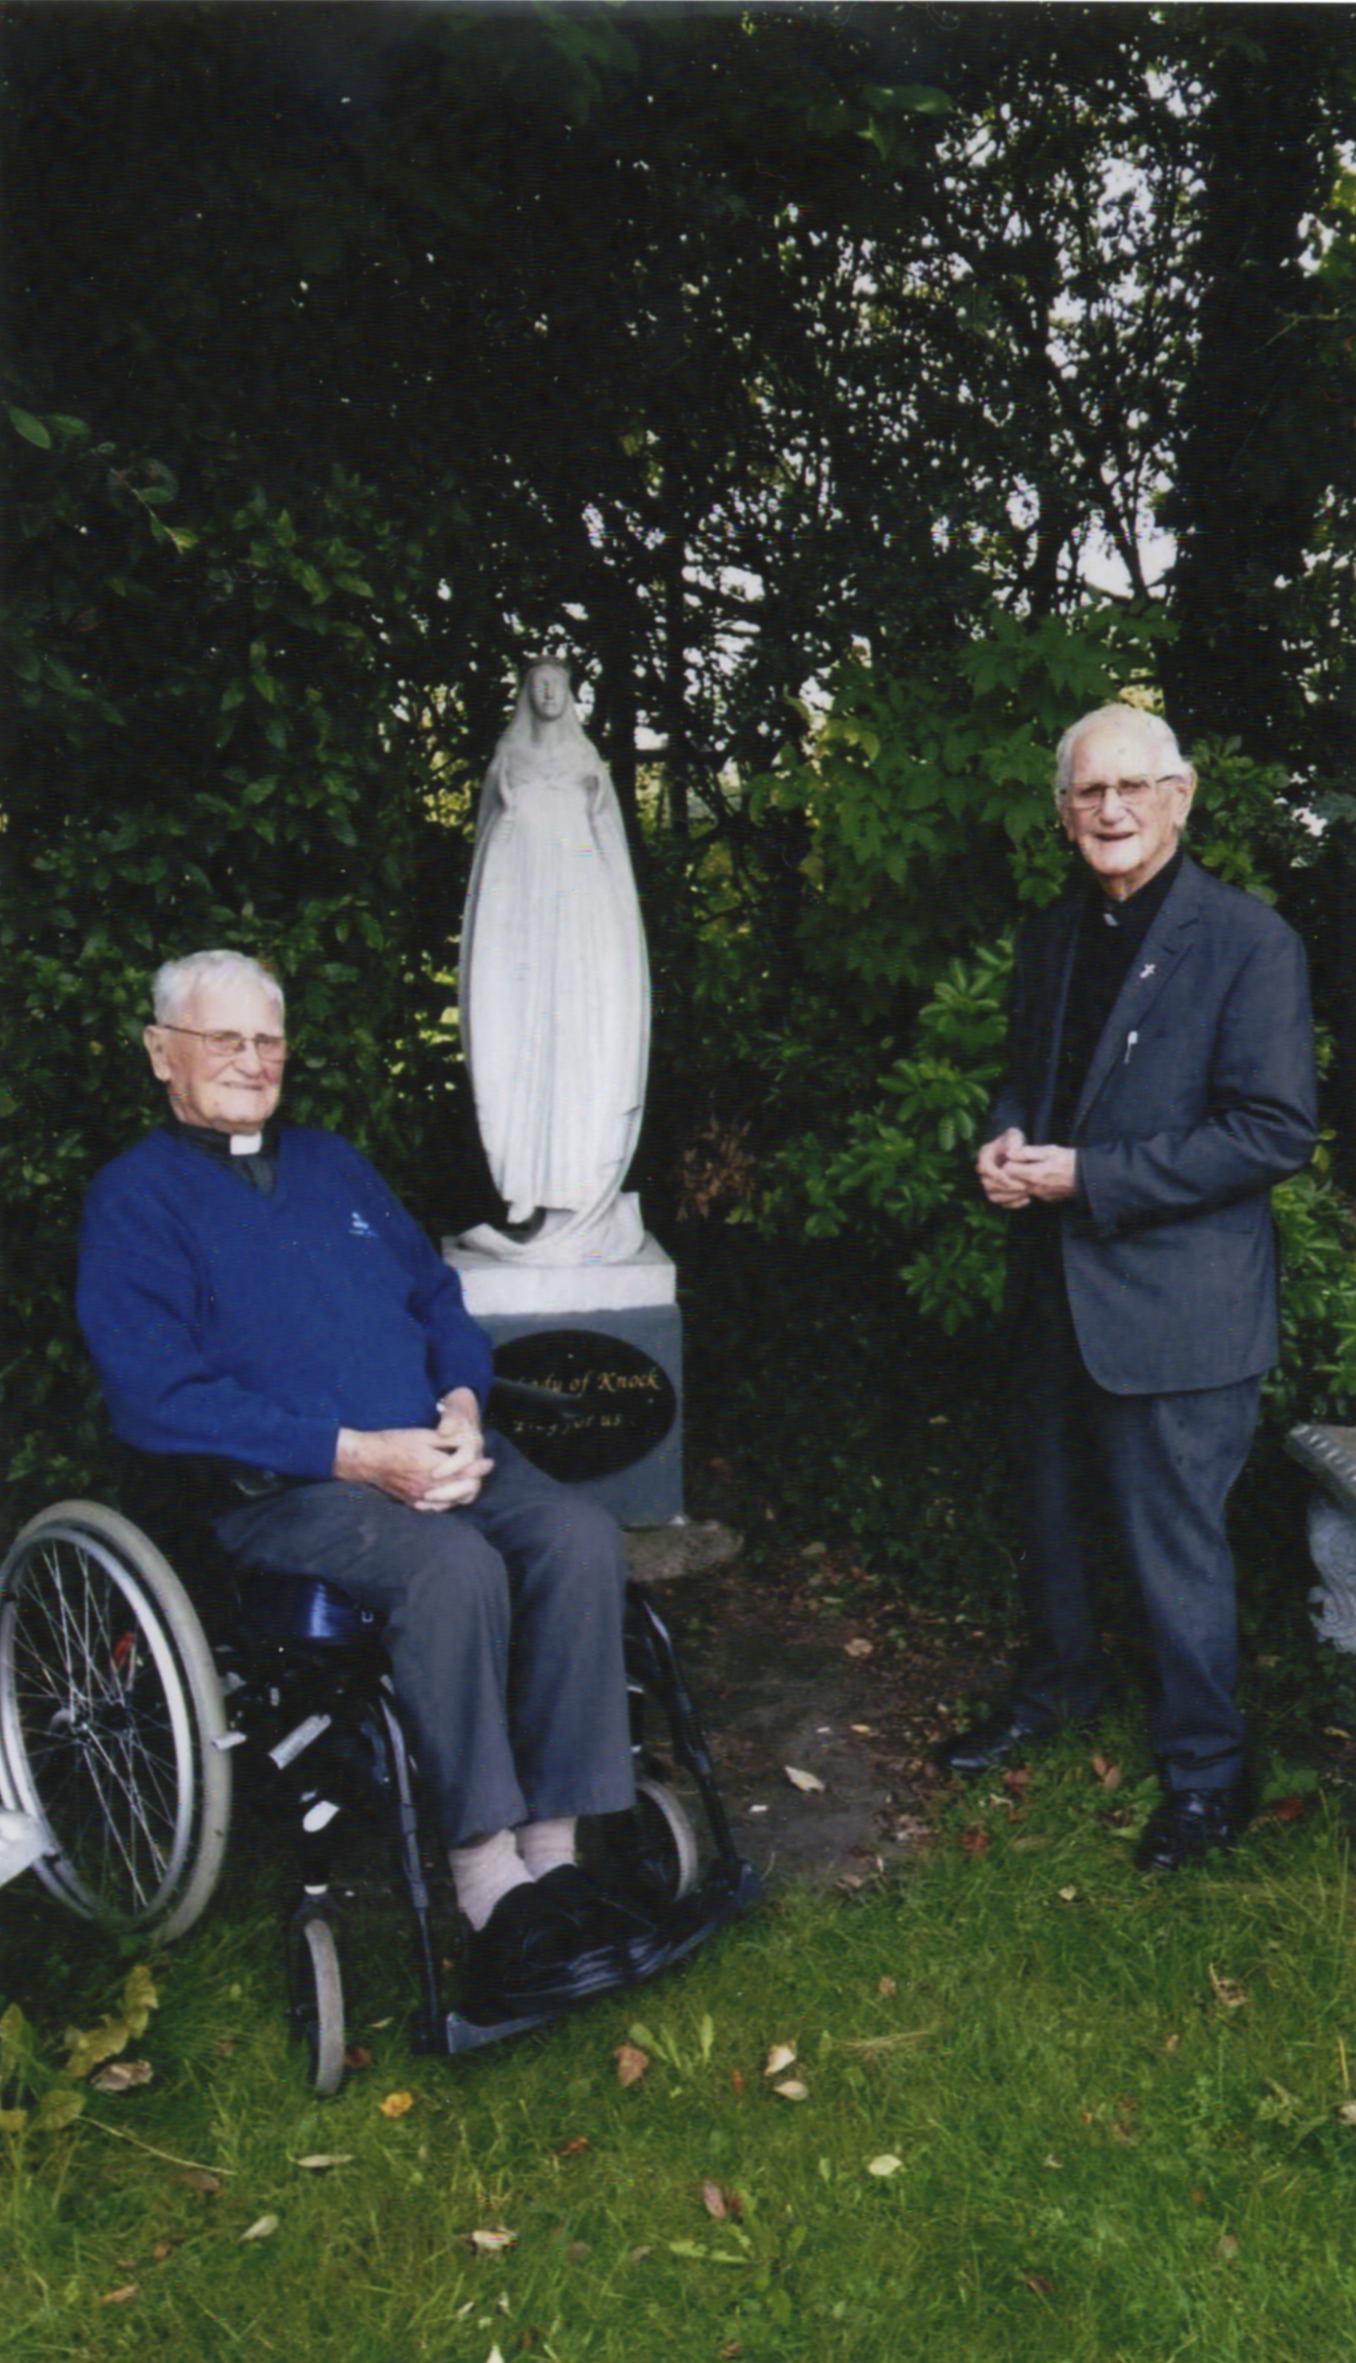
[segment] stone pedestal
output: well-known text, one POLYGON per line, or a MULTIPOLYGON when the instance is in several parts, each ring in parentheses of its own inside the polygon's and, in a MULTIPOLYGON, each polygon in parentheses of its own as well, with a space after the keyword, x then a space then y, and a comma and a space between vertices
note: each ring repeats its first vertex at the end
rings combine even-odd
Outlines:
POLYGON ((1356 1428, 1307 1422, 1292 1429, 1286 1437, 1286 1449, 1312 1474, 1320 1488, 1311 1499, 1308 1515, 1308 1540, 1311 1559, 1321 1583, 1309 1596, 1316 1632, 1345 1656, 1356 1657, 1356 1428))
POLYGON ((656 1527, 682 1516, 682 1337, 674 1263, 647 1233, 639 1254, 622 1262, 564 1266, 504 1262, 446 1239, 442 1252, 461 1277, 467 1308, 492 1339, 500 1376, 571 1397, 574 1411, 511 1399, 490 1415, 536 1464, 601 1501, 625 1527, 656 1527))

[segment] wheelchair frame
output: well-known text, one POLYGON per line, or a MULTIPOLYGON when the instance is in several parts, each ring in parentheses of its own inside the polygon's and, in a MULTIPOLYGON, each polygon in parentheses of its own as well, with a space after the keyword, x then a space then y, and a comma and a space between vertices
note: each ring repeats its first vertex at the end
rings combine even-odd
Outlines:
MULTIPOLYGON (((157 1546, 127 1518, 96 1502, 59 1503, 26 1524, 0 1570, 0 1803, 40 1827, 46 1847, 32 1867, 58 1901, 95 1922, 165 1941, 186 1933, 209 1903, 226 1856, 236 1752, 300 1825, 299 1893, 286 1927, 292 2028, 309 2041, 316 2090, 333 2092, 344 2077, 344 2014, 334 1827, 347 1808, 376 1809, 392 1837, 412 1924, 420 1990, 415 2049, 453 2054, 545 2022, 545 2018, 475 2021, 443 2007, 421 1838, 416 1766, 380 1644, 378 1620, 336 1587, 315 1579, 247 1576, 224 1587, 228 1606, 211 1644, 187 1590, 157 1546)), ((665 1963, 678 1959, 759 1895, 758 1877, 735 1849, 705 1739, 669 1629, 649 1596, 633 1581, 626 1596, 626 1656, 638 1794, 629 1877, 637 1891, 681 1914, 665 1963), (653 1698, 666 1718, 672 1755, 696 1786, 715 1856, 701 1876, 694 1829, 644 1738, 644 1704, 653 1698)))

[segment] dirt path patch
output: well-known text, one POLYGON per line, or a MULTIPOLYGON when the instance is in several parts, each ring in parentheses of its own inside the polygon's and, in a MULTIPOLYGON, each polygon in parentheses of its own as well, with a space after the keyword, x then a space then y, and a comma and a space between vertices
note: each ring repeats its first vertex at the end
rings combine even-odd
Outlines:
POLYGON ((659 1597, 678 1634, 692 1688, 715 1756, 720 1787, 740 1850, 769 1879, 853 1886, 900 1864, 929 1827, 932 1803, 952 1791, 931 1758, 936 1742, 950 1726, 949 1708, 999 1683, 1003 1664, 992 1634, 962 1621, 892 1609, 887 1632, 879 1613, 856 1620, 825 1608, 796 1570, 771 1575, 735 1558, 730 1564, 662 1586, 659 1597))

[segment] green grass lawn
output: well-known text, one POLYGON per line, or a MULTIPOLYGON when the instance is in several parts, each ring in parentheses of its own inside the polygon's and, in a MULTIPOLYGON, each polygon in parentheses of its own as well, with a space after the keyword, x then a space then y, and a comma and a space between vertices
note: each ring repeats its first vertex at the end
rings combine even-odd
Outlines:
MULTIPOLYGON (((152 1965, 161 2000, 135 2050, 154 2070, 143 2088, 89 2097, 87 2116, 67 2132, 7 2137, 0 2346, 13 2359, 343 2357, 345 2363, 511 2363, 717 2363, 720 2358, 1032 2363, 1342 2363, 1356 2355, 1356 1996, 1347 1848, 1339 1813, 1311 1790, 1303 1819, 1262 1818, 1232 1861, 1154 1885, 1139 1876, 1112 1802, 1073 1743, 1043 1763, 1025 1794, 967 1797, 905 1880, 851 1896, 787 1893, 720 1938, 684 1972, 463 2064, 410 2059, 402 2031, 410 1984, 387 1916, 359 1929, 352 1970, 353 2035, 372 2056, 334 2101, 315 2102, 286 2035, 271 1876, 243 1850, 203 1925, 152 1965), (622 2084, 616 2054, 628 2042, 649 2059, 637 2082, 622 2084), (774 2046, 796 2057, 766 2074, 774 2046)), ((62 2029, 115 2009, 131 1959, 62 1916, 26 1881, 0 1896, 4 2003, 19 2003, 48 2065, 60 2062, 62 2029)))

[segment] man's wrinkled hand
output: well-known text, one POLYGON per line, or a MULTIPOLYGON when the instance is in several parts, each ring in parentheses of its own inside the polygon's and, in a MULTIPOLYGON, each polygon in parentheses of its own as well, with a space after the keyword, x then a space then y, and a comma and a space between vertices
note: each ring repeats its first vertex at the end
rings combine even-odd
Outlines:
POLYGON ((477 1414, 468 1418, 463 1406, 451 1411, 440 1411, 439 1429, 340 1430, 333 1472, 338 1479, 370 1485, 412 1508, 436 1512, 473 1503, 494 1464, 485 1455, 477 1414))
POLYGON ((1076 1152, 1071 1148, 1050 1144, 1017 1148, 1009 1158, 1005 1169, 1015 1187, 1023 1188, 1029 1200, 1044 1203, 1060 1203, 1073 1198, 1076 1192, 1077 1164, 1076 1152))
POLYGON ((1013 1160, 1026 1148, 1025 1135, 1017 1127, 1009 1127, 1004 1133, 984 1145, 979 1152, 975 1165, 981 1186, 990 1203, 1009 1210, 1027 1205, 1031 1194, 1026 1182, 1018 1177, 1013 1160))

